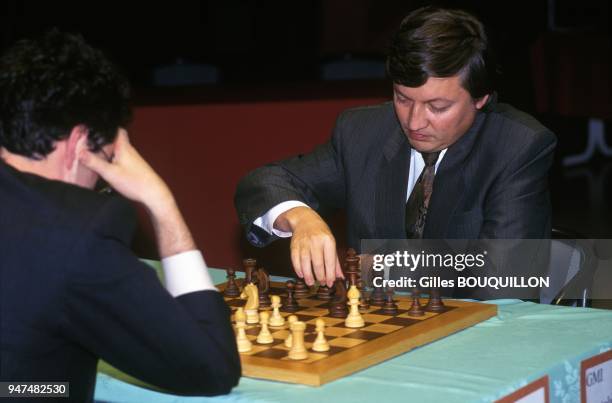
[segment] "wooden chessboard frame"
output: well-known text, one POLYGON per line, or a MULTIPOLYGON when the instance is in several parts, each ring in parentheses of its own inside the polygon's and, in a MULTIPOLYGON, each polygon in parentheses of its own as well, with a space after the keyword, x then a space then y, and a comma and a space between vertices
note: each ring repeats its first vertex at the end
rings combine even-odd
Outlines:
MULTIPOLYGON (((314 386, 319 386, 329 382, 356 372, 394 357, 426 344, 467 328, 492 317, 497 314, 497 305, 445 299, 443 304, 456 308, 427 319, 358 345, 314 362, 306 362, 285 360, 241 354, 241 360, 243 375, 248 377, 314 386)), ((408 296, 395 294, 394 299, 399 300, 409 300, 408 296)), ((272 287, 282 287, 283 283, 271 282, 272 287)), ((226 284, 219 284, 218 287, 222 292, 226 284)))

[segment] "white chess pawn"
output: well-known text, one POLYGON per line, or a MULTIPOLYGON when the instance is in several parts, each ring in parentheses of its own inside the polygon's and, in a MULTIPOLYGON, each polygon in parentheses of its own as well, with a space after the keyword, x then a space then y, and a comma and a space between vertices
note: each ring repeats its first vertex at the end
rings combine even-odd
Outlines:
MULTIPOLYGON (((285 347, 290 348, 292 347, 292 335, 291 331, 290 331, 284 343, 285 347)), ((291 328, 291 324, 297 321, 299 321, 298 320, 297 316, 293 315, 290 315, 288 318, 289 328, 291 328)))
POLYGON ((268 324, 269 314, 267 311, 262 311, 260 315, 261 330, 257 337, 256 341, 261 344, 269 344, 273 342, 273 337, 268 328, 268 324))
POLYGON ((273 311, 268 324, 272 327, 281 327, 285 325, 285 320, 280 313, 279 308, 282 306, 280 297, 276 295, 271 295, 271 304, 273 311))
POLYGON ((302 360, 308 358, 308 353, 305 347, 304 342, 304 333, 306 326, 305 322, 296 321, 290 324, 290 328, 292 335, 292 339, 293 339, 291 348, 289 352, 288 357, 293 360, 302 360))
POLYGON ((235 313, 235 317, 237 333, 236 341, 239 353, 251 351, 252 347, 252 343, 250 341, 247 337, 245 332, 246 324, 246 317, 243 308, 239 307, 235 313))
POLYGON ((360 293, 356 286, 352 285, 348 291, 347 296, 349 300, 350 310, 348 315, 345 321, 345 326, 351 328, 357 328, 364 327, 365 325, 364 321, 358 309, 359 303, 360 293))
POLYGON ((315 321, 316 326, 317 336, 312 346, 312 350, 318 352, 322 352, 329 351, 330 347, 326 340, 324 335, 325 323, 323 319, 319 318, 315 321))

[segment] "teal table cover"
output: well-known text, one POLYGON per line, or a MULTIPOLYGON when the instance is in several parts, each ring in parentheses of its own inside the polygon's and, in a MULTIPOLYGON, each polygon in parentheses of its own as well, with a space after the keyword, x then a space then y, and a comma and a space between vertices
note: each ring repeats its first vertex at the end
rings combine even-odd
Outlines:
MULTIPOLYGON (((580 362, 584 359, 612 349, 612 311, 544 305, 518 300, 495 300, 486 302, 498 305, 498 315, 482 323, 349 376, 318 387, 314 387, 243 378, 230 395, 211 398, 174 396, 137 385, 141 383, 103 364, 97 378, 95 400, 103 402, 137 402, 274 402, 311 403, 332 401, 336 403, 375 402, 492 402, 545 375, 549 376, 549 393, 551 402, 571 403, 580 401, 580 362)), ((216 284, 225 281, 225 271, 210 269, 216 284)))

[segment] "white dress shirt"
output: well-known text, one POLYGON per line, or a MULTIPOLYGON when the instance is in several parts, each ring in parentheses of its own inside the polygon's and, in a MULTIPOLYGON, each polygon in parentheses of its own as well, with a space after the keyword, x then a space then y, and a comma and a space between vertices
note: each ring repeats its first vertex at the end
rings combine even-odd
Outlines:
POLYGON ((201 252, 198 250, 191 250, 167 257, 161 260, 165 278, 165 286, 169 293, 174 297, 197 291, 208 290, 216 290, 201 252))

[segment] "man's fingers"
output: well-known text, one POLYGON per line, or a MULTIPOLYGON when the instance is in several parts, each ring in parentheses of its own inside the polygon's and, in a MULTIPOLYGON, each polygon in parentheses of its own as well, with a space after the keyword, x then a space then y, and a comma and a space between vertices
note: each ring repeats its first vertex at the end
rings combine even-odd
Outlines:
POLYGON ((78 158, 80 163, 95 172, 101 176, 106 179, 109 169, 111 169, 111 164, 105 159, 98 155, 93 153, 86 149, 80 151, 78 158))
POLYGON ((312 271, 310 250, 306 249, 300 249, 300 263, 303 276, 305 283, 309 286, 314 285, 314 279, 312 271))
POLYGON ((332 286, 336 277, 337 277, 336 271, 336 262, 338 261, 335 242, 333 240, 324 243, 323 248, 324 257, 325 261, 325 282, 328 287, 332 286))
POLYGON ((326 281, 325 277, 326 277, 325 263, 324 256, 324 249, 320 246, 312 243, 311 248, 311 262, 314 274, 316 278, 320 283, 324 283, 326 281))
POLYGON ((291 249, 291 258, 294 269, 294 270, 298 276, 298 277, 303 278, 303 272, 301 266, 300 256, 300 252, 298 247, 292 246, 291 249))
POLYGON ((344 276, 339 260, 340 259, 336 256, 335 268, 336 278, 344 278, 344 276))

